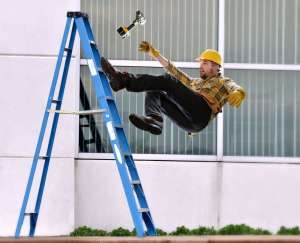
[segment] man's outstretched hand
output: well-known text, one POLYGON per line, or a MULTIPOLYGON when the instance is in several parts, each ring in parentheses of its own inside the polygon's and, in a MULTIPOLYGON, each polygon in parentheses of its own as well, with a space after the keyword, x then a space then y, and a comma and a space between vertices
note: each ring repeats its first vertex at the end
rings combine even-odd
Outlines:
POLYGON ((239 91, 241 90, 237 90, 230 93, 230 95, 228 97, 228 101, 231 106, 234 106, 238 108, 241 104, 245 97, 245 92, 239 91))
POLYGON ((139 46, 139 51, 147 53, 152 57, 155 58, 159 56, 160 54, 160 52, 152 46, 149 42, 143 41, 142 41, 139 46))

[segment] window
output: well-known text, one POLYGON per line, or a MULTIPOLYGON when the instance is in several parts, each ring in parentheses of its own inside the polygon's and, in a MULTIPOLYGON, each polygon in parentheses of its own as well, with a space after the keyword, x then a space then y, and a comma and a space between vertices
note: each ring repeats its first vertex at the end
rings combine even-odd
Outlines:
MULTIPOLYGON (((133 153, 148 154, 170 154, 211 155, 216 154, 216 122, 214 121, 204 130, 200 133, 191 137, 184 131, 165 117, 163 133, 158 136, 140 130, 134 127, 129 121, 128 117, 130 113, 144 114, 144 93, 136 93, 124 91, 114 93, 117 106, 124 125, 125 132, 133 153)), ((92 116, 81 116, 80 123, 80 129, 83 137, 80 141, 80 150, 83 152, 112 152, 109 139, 105 129, 102 125, 101 115, 94 115, 92 116), (94 124, 95 129, 93 130, 88 126, 84 125, 89 123, 94 124), (98 146, 95 138, 98 139, 98 146), (99 144, 99 139, 102 143, 99 144), (85 145, 88 141, 89 143, 85 145)), ((87 93, 88 100, 81 100, 81 110, 88 106, 92 109, 97 109, 98 106, 94 91, 91 87, 90 73, 88 67, 82 67, 81 76, 82 87, 80 93, 87 93)), ((128 67, 130 68, 119 67, 118 69, 128 71, 132 73, 144 73, 156 75, 160 75, 164 72, 162 68, 128 67)), ((183 70, 193 76, 199 71, 195 69, 183 70)))
MULTIPOLYGON (((161 74, 164 69, 149 65, 142 67, 138 61, 150 61, 149 57, 136 51, 141 40, 147 40, 160 50, 162 54, 178 64, 190 68, 181 68, 191 76, 199 76, 197 66, 194 60, 205 48, 218 49, 218 43, 224 44, 224 73, 246 89, 248 97, 239 110, 226 105, 219 120, 223 124, 217 134, 217 121, 215 120, 201 133, 192 138, 166 118, 163 135, 154 136, 137 129, 128 122, 129 113, 144 114, 144 93, 119 92, 114 94, 128 139, 133 153, 146 154, 218 155, 225 156, 255 156, 300 157, 299 144, 300 133, 299 124, 299 97, 296 92, 300 87, 299 73, 300 69, 300 26, 299 21, 300 5, 299 0, 144 0, 81 0, 82 11, 88 13, 100 53, 120 65, 119 69, 135 73, 161 74), (119 26, 131 24, 138 9, 145 14, 147 21, 145 27, 138 26, 131 34, 130 38, 121 39, 116 30, 119 26), (125 67, 120 60, 136 61, 125 67), (224 13, 225 18, 220 20, 224 13)), ((101 118, 96 115, 80 118, 80 152, 112 152, 107 135, 101 124, 101 118), (85 122, 91 123, 91 126, 86 126, 85 122)), ((89 83, 89 75, 87 67, 83 64, 81 70, 82 87, 80 92, 87 95, 81 101, 82 109, 87 109, 87 104, 93 108, 97 106, 95 97, 89 83)))
MULTIPOLYGON (((139 41, 145 40, 149 41, 167 57, 173 61, 188 62, 193 62, 202 50, 209 48, 217 48, 217 0, 203 0, 166 0, 162 1, 156 0, 109 0, 81 0, 82 11, 87 12, 101 54, 110 59, 117 60, 151 60, 148 56, 137 52, 139 41), (116 30, 119 26, 124 25, 128 26, 133 20, 138 9, 143 12, 147 20, 144 26, 138 26, 131 34, 130 38, 121 39, 116 30)), ((115 93, 115 99, 124 124, 124 128, 133 153, 158 154, 174 154, 211 155, 216 154, 216 121, 212 122, 202 133, 191 137, 185 132, 165 118, 163 134, 159 136, 151 135, 135 128, 129 123, 128 116, 131 113, 144 114, 144 94, 139 93, 120 92, 115 93)), ((97 115, 80 118, 80 152, 111 152, 110 146, 106 131, 101 124, 101 117, 97 115), (91 122, 92 127, 86 125, 91 122)), ((90 86, 90 82, 88 68, 83 65, 81 69, 81 79, 82 83, 81 92, 86 94, 89 100, 81 101, 81 109, 86 109, 88 103, 92 110, 97 106, 95 96, 90 86)), ((135 73, 144 73, 158 75, 164 72, 162 68, 146 67, 122 67, 119 69, 135 73)), ((198 69, 183 69, 192 76, 198 76, 198 69)))

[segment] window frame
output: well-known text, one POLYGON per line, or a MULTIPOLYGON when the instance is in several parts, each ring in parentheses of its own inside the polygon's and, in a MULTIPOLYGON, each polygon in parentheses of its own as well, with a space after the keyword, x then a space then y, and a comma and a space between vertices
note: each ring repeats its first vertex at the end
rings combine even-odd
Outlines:
MULTIPOLYGON (((283 157, 243 156, 224 156, 223 148, 224 144, 224 118, 223 113, 219 113, 217 117, 217 141, 217 155, 183 155, 161 154, 133 154, 134 159, 140 160, 161 161, 176 161, 199 162, 219 162, 242 163, 283 163, 300 164, 300 157, 283 157)), ((224 73, 224 69, 242 70, 262 70, 285 71, 300 71, 300 65, 290 64, 265 64, 243 63, 224 63, 221 72, 224 73)), ((224 56, 225 40, 225 0, 218 0, 218 11, 219 15, 218 24, 218 50, 222 56, 224 56)), ((130 67, 161 67, 159 63, 155 61, 118 60, 110 60, 113 66, 130 67)), ((77 159, 113 160, 114 158, 112 153, 79 153, 77 149, 77 159)), ((179 68, 198 68, 199 64, 196 62, 173 62, 179 68)), ((88 65, 85 59, 80 59, 80 66, 88 65)), ((78 131, 76 137, 77 144, 79 144, 79 138, 78 131)), ((78 93, 78 101, 79 99, 79 91, 78 93)), ((79 117, 78 119, 78 127, 79 125, 79 117)))

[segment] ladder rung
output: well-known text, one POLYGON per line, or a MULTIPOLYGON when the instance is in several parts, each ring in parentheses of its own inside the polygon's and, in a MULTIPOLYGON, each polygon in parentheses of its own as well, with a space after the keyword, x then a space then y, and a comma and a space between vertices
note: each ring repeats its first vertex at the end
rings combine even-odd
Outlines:
POLYGON ((90 127, 92 125, 86 124, 80 124, 80 127, 90 127))
POLYGON ((123 125, 119 124, 114 124, 114 127, 117 128, 123 128, 123 125))
POLYGON ((106 96, 105 98, 108 100, 113 100, 115 99, 111 96, 106 96))
POLYGON ((53 113, 65 114, 76 115, 86 115, 102 113, 106 112, 106 110, 104 109, 89 110, 79 111, 75 111, 59 110, 49 109, 48 112, 53 113))
POLYGON ((25 216, 29 216, 37 214, 36 212, 25 212, 24 214, 25 216))
POLYGON ((52 99, 52 103, 56 103, 57 104, 62 102, 63 101, 59 100, 52 99))
POLYGON ((88 144, 95 143, 95 139, 93 138, 85 140, 84 139, 84 144, 88 144))
POLYGON ((71 52, 73 50, 69 48, 64 48, 64 51, 69 52, 71 52))
POLYGON ((147 208, 140 208, 138 211, 141 213, 146 213, 151 211, 147 208))
POLYGON ((133 185, 141 184, 141 181, 139 180, 134 180, 130 183, 133 185))

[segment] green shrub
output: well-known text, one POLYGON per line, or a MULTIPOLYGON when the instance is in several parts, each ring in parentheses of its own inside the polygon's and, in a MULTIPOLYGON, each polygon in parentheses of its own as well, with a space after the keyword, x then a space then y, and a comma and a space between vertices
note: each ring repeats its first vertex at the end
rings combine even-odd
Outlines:
POLYGON ((203 227, 199 226, 201 227, 196 228, 191 230, 190 233, 192 235, 216 235, 217 233, 217 232, 212 226, 211 228, 203 227))
POLYGON ((156 230, 158 236, 164 236, 168 235, 168 233, 158 228, 156 230))
POLYGON ((190 230, 184 226, 179 226, 181 227, 177 227, 175 231, 171 232, 170 235, 190 235, 190 230))
POLYGON ((300 230, 298 226, 297 227, 289 228, 282 226, 281 226, 277 233, 279 235, 298 235, 300 234, 300 230))
POLYGON ((106 231, 102 230, 92 229, 86 226, 81 226, 83 227, 80 227, 76 229, 72 232, 71 231, 70 236, 76 236, 74 237, 79 236, 106 236, 109 234, 106 231))
POLYGON ((110 236, 133 236, 133 233, 135 236, 135 231, 130 231, 121 227, 118 228, 113 230, 110 234, 110 236))
MULTIPOLYGON (((177 227, 176 230, 168 234, 168 233, 160 229, 156 229, 158 236, 162 236, 171 235, 175 236, 178 235, 271 235, 271 233, 267 230, 259 228, 253 228, 244 224, 240 224, 236 225, 230 224, 218 230, 214 229, 214 227, 203 227, 199 226, 199 227, 191 230, 183 226, 177 227)), ((98 229, 93 229, 86 226, 81 226, 70 233, 70 236, 76 236, 74 237, 81 236, 135 236, 136 234, 135 228, 131 231, 130 231, 121 227, 114 229, 111 233, 104 230, 98 229)), ((277 233, 279 235, 300 235, 300 228, 298 227, 286 228, 288 227, 281 226, 277 233)))
POLYGON ((259 228, 256 229, 251 227, 244 224, 240 224, 236 225, 230 224, 220 229, 217 233, 221 235, 269 235, 271 234, 269 231, 259 228))

